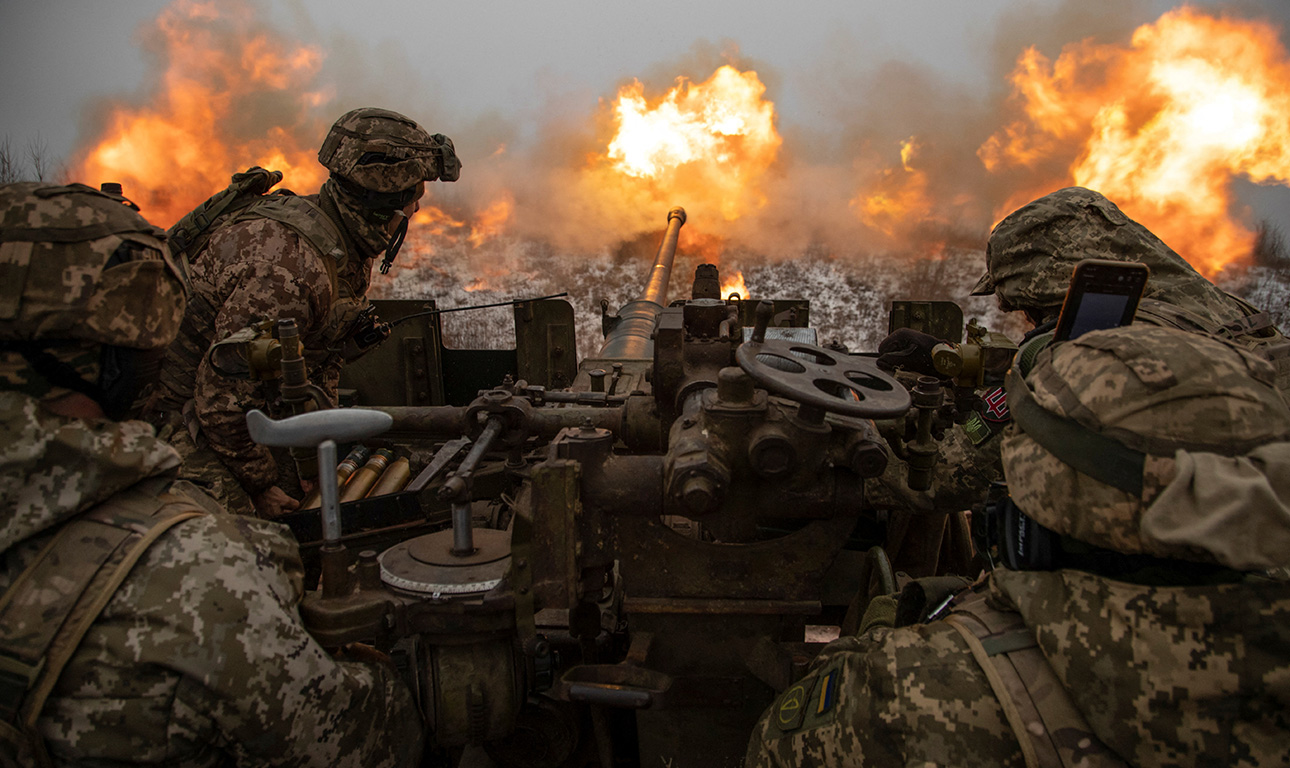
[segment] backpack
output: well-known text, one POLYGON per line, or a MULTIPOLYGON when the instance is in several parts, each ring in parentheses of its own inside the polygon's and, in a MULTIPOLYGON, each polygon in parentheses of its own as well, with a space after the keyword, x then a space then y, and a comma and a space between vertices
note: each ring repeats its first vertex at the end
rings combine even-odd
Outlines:
MULTIPOLYGON (((196 258, 220 223, 268 194, 270 189, 282 180, 283 174, 278 171, 272 171, 256 166, 243 172, 232 175, 229 186, 213 195, 183 217, 168 230, 167 234, 171 252, 177 256, 182 256, 190 263, 196 258)), ((293 194, 287 190, 277 190, 274 195, 293 194)))

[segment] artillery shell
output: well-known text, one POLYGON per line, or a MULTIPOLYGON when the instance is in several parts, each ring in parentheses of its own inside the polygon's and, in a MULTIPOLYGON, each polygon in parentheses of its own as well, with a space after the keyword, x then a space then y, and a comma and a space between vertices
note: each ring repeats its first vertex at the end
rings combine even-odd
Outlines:
POLYGON ((387 467, 377 482, 367 494, 367 498, 386 495, 398 492, 410 481, 411 473, 409 460, 401 456, 387 467))

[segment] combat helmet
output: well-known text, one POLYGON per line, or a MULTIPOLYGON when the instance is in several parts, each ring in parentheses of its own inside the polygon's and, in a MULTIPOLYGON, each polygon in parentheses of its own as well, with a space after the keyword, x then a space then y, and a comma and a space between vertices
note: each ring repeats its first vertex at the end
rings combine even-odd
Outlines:
POLYGON ((371 107, 352 110, 344 114, 333 124, 318 153, 319 162, 329 170, 333 177, 374 194, 369 196, 374 200, 388 195, 384 202, 397 203, 398 196, 406 193, 422 181, 454 181, 459 177, 460 167, 452 141, 442 134, 429 134, 412 119, 393 111, 371 107))
POLYGON ((137 396, 141 380, 177 334, 185 310, 187 279, 182 263, 173 259, 164 245, 164 233, 145 220, 121 197, 78 184, 17 183, 0 186, 0 388, 19 391, 38 398, 61 396, 71 390, 89 394, 113 417, 119 416, 137 396))
POLYGON ((336 211, 356 238, 386 253, 379 271, 387 273, 402 244, 407 228, 406 218, 400 221, 392 236, 385 236, 384 228, 392 217, 401 216, 402 210, 421 195, 421 182, 439 180, 449 182, 458 180, 461 167, 451 139, 441 134, 429 134, 410 118, 393 111, 369 107, 352 110, 341 116, 333 125, 320 148, 318 159, 330 172, 331 180, 347 203, 336 211))
POLYGON ((1225 341, 1172 329, 1139 325, 1089 333, 1043 350, 1025 378, 1014 368, 1007 376, 1008 403, 1015 422, 1002 443, 1002 458, 1011 500, 1029 517, 1056 533, 1115 552, 1214 564, 1243 571, 1279 568, 1290 564, 1290 410, 1275 388, 1273 367, 1260 357, 1225 341))
POLYGON ((1193 293, 1211 285, 1182 258, 1146 228, 1129 217, 1099 192, 1080 187, 1070 187, 1048 194, 1010 213, 994 227, 987 245, 987 271, 975 285, 972 295, 996 295, 1005 311, 1030 309, 1055 316, 1061 306, 1075 265, 1085 257, 1145 263, 1152 271, 1147 294, 1168 300, 1161 292, 1184 289, 1193 293))

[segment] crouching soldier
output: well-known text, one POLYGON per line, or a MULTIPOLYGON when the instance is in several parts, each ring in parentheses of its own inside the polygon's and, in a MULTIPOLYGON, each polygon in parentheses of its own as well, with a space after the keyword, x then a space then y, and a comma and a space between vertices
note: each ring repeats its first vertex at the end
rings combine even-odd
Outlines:
POLYGON ((308 635, 297 614, 303 571, 291 533, 277 524, 222 513, 211 501, 173 482, 181 458, 142 421, 125 420, 184 316, 185 294, 181 267, 167 252, 159 232, 117 198, 83 186, 0 185, 0 447, 0 766, 134 765, 415 766, 422 747, 422 721, 405 686, 386 665, 336 661, 308 635))
POLYGON ((1002 458, 1010 497, 990 514, 1004 566, 948 605, 948 613, 896 628, 880 627, 826 646, 808 676, 781 695, 753 734, 747 766, 1115 766, 1286 765, 1290 757, 1290 586, 1258 574, 1290 563, 1290 412, 1277 390, 1274 366, 1241 344, 1165 328, 1133 326, 1092 333, 1044 349, 1025 377, 1014 367, 1006 382, 1014 423, 1002 437, 1002 458))

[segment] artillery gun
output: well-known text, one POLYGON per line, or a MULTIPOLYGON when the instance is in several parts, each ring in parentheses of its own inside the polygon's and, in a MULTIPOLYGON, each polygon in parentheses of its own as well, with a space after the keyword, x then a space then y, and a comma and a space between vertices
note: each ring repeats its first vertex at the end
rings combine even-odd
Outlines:
MULTIPOLYGON (((311 576, 322 582, 301 607, 306 626, 326 647, 361 641, 392 650, 406 668, 438 747, 451 751, 478 744, 501 766, 739 765, 755 719, 803 672, 824 642, 807 636, 807 626, 840 626, 846 607, 876 579, 890 587, 891 564, 866 552, 887 542, 886 520, 864 503, 863 480, 883 473, 888 456, 872 420, 902 417, 911 406, 909 392, 868 358, 814 345, 804 303, 721 300, 712 289, 715 268, 701 267, 691 298, 667 305, 666 291, 685 212, 674 208, 643 294, 612 315, 601 306, 606 337, 596 357, 576 363, 571 309, 564 301, 524 302, 516 305, 517 349, 510 352, 456 357, 442 346, 434 313, 409 324, 346 375, 363 418, 381 417, 389 426, 380 439, 413 457, 420 474, 400 493, 339 505, 324 489, 323 512, 301 511, 284 518, 300 538, 311 576), (464 399, 468 375, 482 373, 492 379, 464 399)), ((317 412, 256 427, 286 446, 294 419, 327 420, 317 412)), ((411 316, 424 306, 381 308, 383 317, 411 316)), ((330 438, 323 466, 335 466, 337 438, 330 438)), ((314 429, 297 446, 332 434, 314 429)))

